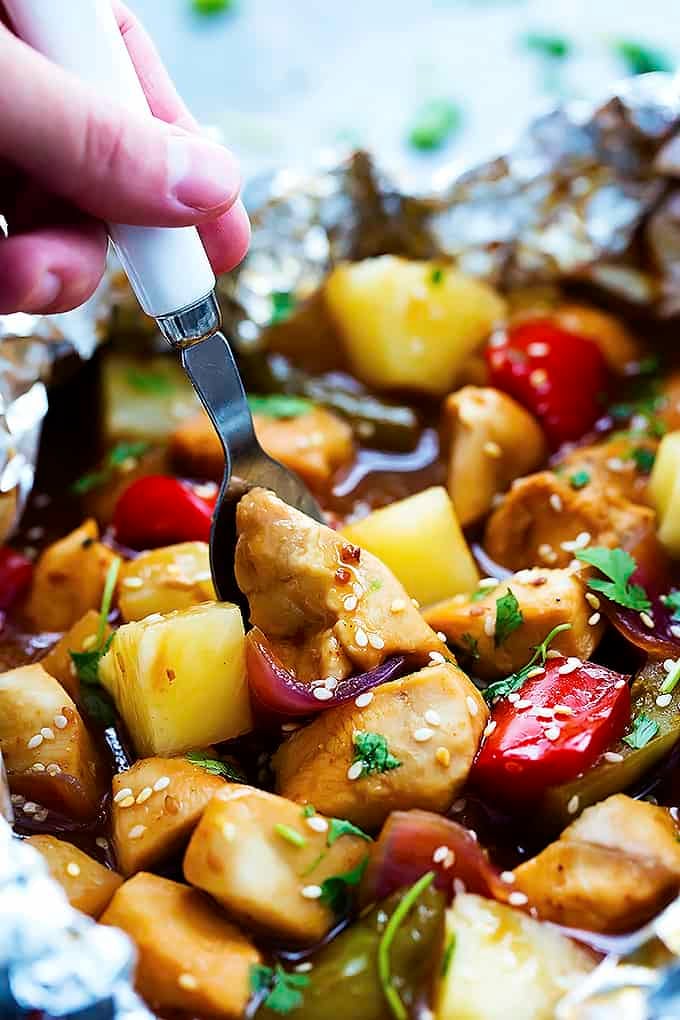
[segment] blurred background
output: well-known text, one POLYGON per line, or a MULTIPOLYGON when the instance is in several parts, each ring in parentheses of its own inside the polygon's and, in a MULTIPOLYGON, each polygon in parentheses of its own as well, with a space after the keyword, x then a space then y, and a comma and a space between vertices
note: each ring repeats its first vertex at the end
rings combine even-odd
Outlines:
POLYGON ((279 165, 307 165, 339 146, 368 145, 386 161, 425 183, 443 169, 462 167, 502 150, 532 114, 561 98, 597 98, 613 80, 632 72, 673 68, 680 63, 680 19, 676 0, 316 0, 128 0, 151 31, 184 97, 202 122, 219 130, 223 140, 238 153, 247 175, 279 165))

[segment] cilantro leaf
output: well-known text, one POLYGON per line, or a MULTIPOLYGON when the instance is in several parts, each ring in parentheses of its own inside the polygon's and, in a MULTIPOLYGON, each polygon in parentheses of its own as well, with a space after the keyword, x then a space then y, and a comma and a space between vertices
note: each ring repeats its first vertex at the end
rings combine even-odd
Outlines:
POLYGON ((304 397, 281 394, 272 394, 270 395, 252 395, 248 397, 248 403, 252 414, 256 414, 273 419, 291 419, 309 413, 315 406, 313 402, 304 397))
POLYGON ((441 284, 444 278, 444 272, 443 268, 439 267, 435 267, 430 274, 430 283, 435 286, 437 286, 441 284))
POLYGON ((360 883, 368 863, 369 858, 367 854, 360 863, 353 869, 340 875, 330 876, 321 885, 321 894, 320 901, 326 904, 338 917, 347 913, 351 905, 352 895, 351 889, 360 883))
POLYGON ((173 382, 165 375, 159 372, 148 371, 132 368, 126 373, 126 380, 129 386, 136 390, 147 394, 160 396, 169 394, 175 390, 173 382))
POLYGON ((295 294, 289 291, 274 291, 271 295, 272 312, 270 320, 270 325, 280 324, 290 318, 297 304, 297 300, 295 294))
POLYGON ((353 835, 372 843, 372 838, 362 830, 347 820, 331 818, 329 822, 329 826, 327 838, 327 846, 331 847, 338 839, 344 835, 353 835))
POLYGON ((418 110, 408 133, 408 141, 413 148, 423 151, 429 151, 441 148, 460 127, 461 119, 461 112, 459 107, 448 99, 432 99, 426 103, 418 110))
POLYGON ((402 763, 389 751, 385 737, 379 733, 363 731, 358 731, 354 733, 353 741, 355 749, 354 762, 361 762, 362 768, 361 776, 376 773, 382 773, 400 767, 402 763))
POLYGON ((586 470, 581 469, 569 476, 569 482, 573 489, 578 490, 586 486, 592 480, 590 475, 586 470))
POLYGON ((146 452, 150 445, 146 442, 137 442, 133 443, 121 442, 112 448, 105 458, 101 469, 83 476, 76 480, 71 486, 71 491, 79 495, 83 495, 95 488, 99 487, 109 481, 114 468, 119 466, 125 461, 131 458, 137 458, 146 452))
POLYGON ((667 54, 661 50, 633 40, 617 40, 613 45, 614 53, 623 60, 631 74, 636 75, 657 71, 669 71, 673 69, 673 62, 667 54))
POLYGON ((104 689, 96 685, 84 686, 81 692, 81 702, 87 715, 93 720, 106 727, 116 724, 116 714, 114 705, 110 697, 104 689))
POLYGON ((656 457, 655 452, 644 447, 635 447, 630 454, 630 458, 634 460, 637 468, 642 474, 650 474, 654 465, 656 457))
POLYGON ((465 647, 467 653, 474 662, 480 658, 478 647, 478 639, 468 632, 466 632, 461 635, 461 640, 465 647))
POLYGON ((639 749, 645 747, 648 742, 656 735, 659 729, 659 725, 657 721, 651 718, 644 713, 640 713, 634 718, 631 732, 621 739, 630 747, 634 749, 639 749))
POLYGON ((454 954, 456 942, 455 931, 448 940, 442 958, 440 975, 443 979, 448 971, 454 954))
POLYGON ((504 643, 507 639, 523 622, 523 616, 517 599, 509 587, 505 594, 496 600, 496 613, 494 643, 496 647, 504 643))
POLYGON ((547 653, 552 642, 557 635, 571 628, 571 623, 564 623, 553 628, 539 645, 534 646, 534 653, 526 665, 505 679, 490 684, 483 692, 484 699, 488 702, 493 702, 518 690, 522 687, 528 678, 531 671, 534 667, 539 665, 544 666, 547 659, 547 653))
POLYGON ((273 968, 260 964, 253 964, 250 969, 249 979, 251 992, 255 994, 268 992, 262 1003, 274 1012, 285 1015, 300 1006, 303 1000, 302 990, 308 987, 310 983, 310 977, 305 974, 300 974, 286 971, 278 964, 273 968))
POLYGON ((631 584, 629 579, 637 567, 637 563, 629 553, 620 548, 590 547, 576 553, 576 559, 595 567, 603 573, 608 580, 597 578, 588 580, 588 587, 602 594, 622 606, 639 612, 648 611, 652 606, 643 587, 637 584, 631 584))
POLYGON ((312 817, 316 814, 316 810, 312 804, 306 804, 302 810, 302 814, 303 818, 307 818, 312 817))
POLYGON ((73 663, 79 680, 85 684, 95 685, 99 683, 98 669, 100 661, 109 649, 114 636, 112 632, 100 648, 94 648, 90 650, 81 652, 68 651, 73 663))
POLYGON ((562 60, 569 56, 572 50, 572 43, 566 37, 548 33, 534 32, 526 34, 523 40, 524 46, 528 49, 544 57, 555 60, 562 60))
POLYGON ((226 12, 232 9, 234 5, 234 0, 192 0, 192 5, 193 9, 197 14, 205 16, 210 16, 226 12))
POLYGON ((672 612, 672 622, 680 622, 680 590, 676 589, 672 589, 668 594, 661 596, 661 601, 664 606, 672 612))
POLYGON ((202 768, 209 773, 236 782, 245 782, 245 777, 236 768, 229 763, 221 760, 210 757, 199 751, 194 750, 186 753, 185 758, 190 762, 202 768))

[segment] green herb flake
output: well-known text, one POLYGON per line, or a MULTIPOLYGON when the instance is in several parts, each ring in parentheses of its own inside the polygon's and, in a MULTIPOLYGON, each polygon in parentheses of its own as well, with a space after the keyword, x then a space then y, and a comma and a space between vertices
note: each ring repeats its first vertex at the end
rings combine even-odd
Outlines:
POLYGON ((308 975, 285 971, 278 963, 275 968, 260 964, 253 964, 250 969, 249 979, 251 992, 256 995, 268 992, 263 1001, 264 1006, 279 1014, 286 1015, 300 1006, 303 1001, 302 990, 308 987, 311 979, 308 975))
POLYGON ((665 607, 672 612, 672 622, 680 622, 680 590, 676 589, 672 589, 668 594, 662 595, 660 600, 665 607))
POLYGON ((454 954, 456 942, 456 936, 454 932, 448 940, 442 957, 441 972, 441 977, 445 978, 448 972, 454 954))
POLYGON ((421 151, 431 151, 441 148, 455 133, 459 129, 461 121, 461 112, 459 106, 447 99, 433 99, 424 104, 417 112, 408 134, 408 140, 411 147, 421 151))
POLYGON ((440 267, 436 267, 431 271, 430 278, 430 283, 434 286, 439 286, 443 282, 444 276, 444 270, 440 267))
POLYGON ((81 690, 81 702, 85 711, 89 718, 105 727, 113 726, 116 722, 116 713, 114 705, 110 697, 102 687, 90 686, 81 690))
POLYGON ((495 589, 490 586, 481 586, 470 595, 470 601, 475 602, 481 601, 495 589))
POLYGON ((290 318, 297 305, 297 300, 295 294, 289 291, 274 291, 271 295, 271 301, 272 311, 270 319, 270 325, 275 325, 284 322, 290 318))
POLYGON ((352 898, 352 889, 359 885, 368 864, 369 856, 367 855, 354 869, 339 875, 331 876, 322 883, 320 901, 325 904, 339 917, 345 915, 350 909, 352 898))
POLYGON ((596 567, 608 580, 597 578, 588 580, 588 587, 604 595, 621 606, 640 612, 650 611, 651 603, 642 585, 630 584, 630 578, 637 567, 637 563, 629 553, 619 548, 611 549, 604 547, 592 547, 576 552, 576 558, 580 561, 596 567))
POLYGON ((616 41, 613 45, 613 49, 616 56, 623 60, 631 74, 636 75, 659 71, 673 71, 674 63, 664 51, 637 41, 624 39, 616 41))
POLYGON ((488 703, 492 703, 520 689, 526 681, 531 670, 536 666, 544 666, 547 660, 547 653, 554 638, 560 633, 570 629, 572 625, 568 622, 558 625, 552 629, 541 643, 534 648, 534 653, 528 663, 517 672, 504 679, 490 684, 483 692, 483 696, 488 703))
POLYGON ((313 402, 304 397, 281 394, 272 394, 270 395, 252 395, 248 397, 248 401, 251 413, 274 419, 289 419, 298 417, 309 413, 315 406, 313 402))
POLYGON ((233 766, 227 762, 207 756, 203 752, 194 750, 186 753, 185 758, 191 763, 202 768, 209 773, 236 782, 245 782, 245 777, 233 766))
POLYGON ((591 477, 587 470, 581 469, 570 475, 568 480, 573 489, 580 490, 590 483, 591 477))
POLYGON ((202 16, 213 16, 231 11, 235 5, 235 0, 192 0, 192 7, 194 12, 202 16))
POLYGON ((99 683, 99 679, 98 670, 100 661, 109 649, 114 636, 113 632, 101 647, 82 652, 68 651, 78 677, 81 683, 86 684, 95 685, 99 683))
POLYGON ((361 776, 377 773, 383 773, 401 767, 401 763, 389 750, 385 736, 378 733, 363 731, 356 731, 353 740, 355 751, 353 762, 360 762, 362 766, 361 776))
POLYGON ((523 622, 523 616, 517 599, 513 592, 508 588, 505 594, 496 599, 496 613, 494 643, 496 647, 502 645, 508 638, 523 622))
MULTIPOLYGON (((120 557, 116 557, 111 561, 105 580, 96 635, 93 647, 86 651, 68 651, 80 682, 86 685, 95 686, 99 684, 99 663, 108 650, 113 640, 113 633, 105 640, 104 636, 121 562, 120 557)), ((102 700, 103 694, 97 697, 93 694, 91 699, 92 705, 96 712, 98 707, 95 703, 102 700)), ((98 716, 93 712, 94 717, 101 721, 101 710, 98 716)))
POLYGON ((640 472, 646 475, 650 474, 655 463, 656 455, 654 451, 644 447, 636 447, 630 453, 630 458, 634 460, 637 468, 640 472))
POLYGON ((398 989, 392 979, 390 951, 395 938, 402 925, 422 894, 431 885, 435 878, 435 871, 429 871, 405 891, 401 900, 389 919, 378 945, 378 972, 384 996, 396 1020, 407 1020, 409 1013, 401 999, 398 989))
POLYGON ((481 657, 478 648, 478 639, 468 632, 464 632, 461 637, 461 641, 465 647, 465 651, 473 661, 477 661, 481 657))
POLYGON ((573 48, 571 41, 565 37, 556 34, 537 32, 530 32, 523 37, 523 44, 526 49, 550 60, 563 60, 571 54, 573 48))
POLYGON ((340 838, 345 835, 353 835, 371 843, 373 839, 362 830, 347 820, 333 818, 329 820, 329 825, 327 839, 327 846, 330 847, 340 838))
POLYGON ((287 842, 296 847, 301 848, 305 846, 307 842, 307 838, 292 827, 283 823, 276 823, 273 831, 287 842))
POLYGON ((634 718, 631 732, 622 738, 625 743, 633 749, 640 749, 646 746, 650 740, 654 738, 659 730, 659 723, 644 713, 640 713, 634 718))
POLYGON ((92 490, 101 486, 110 480, 114 469, 130 459, 135 459, 141 456, 150 448, 147 442, 138 442, 132 443, 122 442, 113 447, 106 456, 101 469, 83 476, 76 480, 71 487, 71 491, 78 495, 83 495, 92 490))
POLYGON ((313 805, 308 804, 303 807, 302 812, 302 817, 305 818, 313 817, 316 813, 316 810, 313 805))
POLYGON ((382 586, 382 581, 379 579, 372 579, 369 585, 369 592, 375 592, 381 590, 382 586))
POLYGON ((165 375, 159 372, 147 371, 133 368, 129 370, 126 376, 126 380, 129 386, 138 391, 149 395, 162 396, 173 392, 176 388, 173 382, 165 375))

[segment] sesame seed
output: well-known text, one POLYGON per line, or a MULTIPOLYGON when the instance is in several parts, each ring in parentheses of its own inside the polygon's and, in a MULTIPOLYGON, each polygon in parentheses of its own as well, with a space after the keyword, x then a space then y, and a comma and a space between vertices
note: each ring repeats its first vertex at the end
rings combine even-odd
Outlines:
POLYGON ((466 798, 459 798, 452 804, 451 809, 454 813, 458 813, 462 812, 465 808, 466 804, 466 798))
POLYGON ((402 612, 406 607, 406 602, 402 599, 398 598, 393 600, 390 606, 390 611, 395 614, 402 612))
POLYGON ((428 656, 430 661, 430 665, 439 664, 445 664, 446 660, 443 654, 437 651, 431 651, 428 656))
POLYGON ((331 691, 324 686, 319 686, 313 689, 313 694, 314 698, 321 701, 325 701, 331 699, 333 696, 331 691))
POLYGON ((603 757, 606 762, 614 764, 615 763, 619 763, 623 761, 624 757, 622 754, 615 752, 608 751, 604 753, 603 757))
POLYGON ((322 833, 327 831, 329 826, 327 820, 317 815, 316 815, 306 818, 306 823, 310 829, 318 833, 322 833))
POLYGON ((418 609, 420 608, 420 604, 418 600, 414 598, 411 598, 411 602, 414 607, 414 608, 418 609))
POLYGON ((642 622, 648 629, 653 629, 655 625, 652 617, 648 613, 643 611, 639 615, 642 622))
POLYGON ((451 756, 449 750, 445 747, 441 746, 437 748, 435 755, 435 759, 438 763, 444 767, 448 767, 450 763, 451 756))
POLYGON ((347 779, 351 781, 357 780, 362 774, 364 766, 364 763, 360 760, 355 762, 348 768, 347 773, 347 779))
POLYGON ((32 765, 31 771, 36 772, 46 772, 46 767, 42 762, 37 762, 32 765))
POLYGON ((601 621, 601 616, 600 612, 594 612, 588 619, 588 624, 591 626, 595 626, 601 621))
POLYGON ((605 462, 606 467, 612 472, 617 473, 624 471, 627 465, 620 457, 610 457, 605 462))
POLYGON ((552 726, 547 728, 544 732, 546 738, 551 741, 555 741, 559 739, 560 735, 560 729, 556 726, 552 726))
POLYGON ((376 634, 370 634, 368 638, 370 646, 376 650, 380 650, 384 648, 385 644, 384 639, 380 635, 376 634))
POLYGON ((23 810, 25 813, 30 815, 35 813, 40 810, 40 805, 34 802, 30 801, 26 801, 23 806, 23 810))
POLYGON ((508 899, 508 903, 513 906, 522 906, 528 903, 528 897, 523 893, 519 891, 514 891, 509 894, 508 899))
POLYGON ((345 597, 343 601, 343 606, 346 611, 350 612, 354 611, 357 607, 358 603, 357 597, 352 594, 345 597))
POLYGON ((545 370, 539 368, 532 371, 529 376, 529 381, 532 386, 538 388, 545 384, 547 380, 547 374, 545 370))
POLYGON ((130 794, 118 802, 118 806, 123 809, 126 809, 134 805, 135 801, 134 795, 130 794))
POLYGON ((582 666, 581 660, 575 657, 569 657, 566 662, 557 669, 557 672, 562 675, 567 675, 573 672, 577 669, 582 666))
POLYGON ((527 680, 541 675, 545 673, 545 668, 541 666, 534 666, 527 672, 526 677, 527 680))
POLYGON ((67 873, 72 877, 77 877, 81 874, 81 870, 77 863, 72 861, 67 864, 66 869, 67 873))
POLYGON ((434 727, 438 727, 441 723, 441 719, 439 713, 432 709, 428 709, 424 714, 425 722, 429 725, 434 727))
POLYGON ((62 714, 56 714, 53 719, 54 725, 57 729, 62 730, 66 728, 68 724, 68 719, 62 714))
POLYGON ((433 735, 434 731, 426 726, 421 728, 417 729, 413 732, 413 738, 416 742, 423 743, 428 741, 433 735))
POLYGON ((518 692, 510 692, 507 697, 508 702, 512 704, 516 704, 520 700, 520 696, 518 692))
POLYGON ((598 610, 601 604, 598 596, 591 592, 585 592, 585 599, 594 610, 598 610))
POLYGON ((500 583, 498 579, 494 577, 490 577, 481 578, 478 584, 478 588, 492 588, 496 587, 500 583))
POLYGON ((558 493, 552 493, 550 496, 549 501, 552 508, 555 512, 561 512, 563 508, 563 503, 561 498, 558 493))
POLYGON ((130 589, 138 589, 142 587, 144 582, 142 578, 133 576, 131 576, 122 579, 121 583, 123 587, 130 589))
POLYGON ((486 441, 483 446, 483 450, 486 455, 492 458, 497 459, 502 456, 502 450, 499 444, 494 441, 486 441))
POLYGON ((580 800, 579 796, 575 794, 569 799, 567 806, 567 810, 569 814, 573 814, 577 813, 580 804, 580 800))
POLYGON ((311 961, 304 961, 293 968, 295 972, 300 973, 308 973, 313 969, 313 965, 311 961))
POLYGON ((447 639, 447 635, 443 632, 442 631, 438 631, 437 630, 436 635, 442 643, 446 643, 447 639))
POLYGON ((621 678, 621 679, 617 681, 614 685, 615 689, 621 689, 627 685, 627 683, 625 679, 621 678))
POLYGON ((454 893, 457 895, 466 893, 466 886, 464 882, 460 878, 456 877, 453 883, 454 893))
POLYGON ((338 686, 338 679, 332 676, 330 676, 325 679, 323 686, 325 686, 327 690, 332 691, 338 686))
POLYGON ((494 635, 496 623, 494 615, 490 614, 486 614, 484 620, 483 628, 486 636, 490 637, 494 635))
POLYGON ((486 726, 483 732, 483 737, 488 737, 496 730, 497 724, 495 720, 491 720, 486 726))
POLYGON ((432 855, 432 861, 435 863, 441 863, 446 860, 447 856, 451 852, 449 847, 445 845, 441 845, 435 849, 432 855))
POLYGON ((554 714, 553 709, 549 708, 540 707, 535 709, 534 714, 537 719, 541 719, 552 720, 554 714))
POLYGON ((365 631, 361 628, 357 628, 355 632, 355 638, 356 644, 360 647, 366 647, 368 644, 368 637, 365 631))
POLYGON ((198 981, 195 976, 189 973, 181 973, 178 978, 178 983, 179 987, 185 990, 196 990, 198 987, 198 981))
POLYGON ((546 659, 554 659, 562 657, 562 653, 555 649, 549 649, 546 653, 546 659))
POLYGON ((147 827, 141 824, 133 826, 128 833, 128 838, 135 840, 141 838, 145 832, 147 827))
POLYGON ((470 695, 466 695, 466 704, 469 711, 470 715, 474 717, 478 714, 478 706, 477 701, 470 695))
POLYGON ((500 873, 500 880, 507 884, 511 884, 515 883, 516 879, 514 872, 506 870, 500 873))
POLYGON ((170 778, 166 776, 161 776, 153 785, 153 790, 156 792, 160 792, 168 788, 170 784, 170 778))
POLYGON ((43 742, 43 738, 42 734, 38 733, 31 737, 27 743, 27 748, 32 750, 40 746, 43 742))
POLYGON ((85 651, 90 649, 96 644, 97 638, 96 634, 92 634, 84 638, 82 642, 82 649, 85 651))
POLYGON ((141 790, 136 799, 136 803, 140 805, 146 802, 152 795, 153 791, 151 787, 147 786, 141 790))
POLYGON ((521 711, 532 707, 532 702, 528 699, 519 699, 515 704, 515 708, 519 711, 521 711))
POLYGON ((571 552, 585 548, 591 540, 591 533, 583 531, 578 534, 574 540, 561 542, 560 546, 563 550, 571 552))
POLYGON ((57 775, 61 773, 61 768, 59 764, 54 762, 47 765, 46 773, 51 776, 57 775))
POLYGON ((554 707, 553 711, 555 715, 560 715, 571 716, 574 714, 573 709, 565 705, 559 704, 554 707))
POLYGON ((544 357, 548 355, 549 351, 548 345, 538 340, 527 345, 527 352, 530 357, 544 357))
POLYGON ((322 894, 322 889, 320 885, 312 884, 303 887, 301 890, 301 894, 305 899, 314 900, 319 899, 322 894))
POLYGON ((126 787, 121 789, 114 795, 113 800, 114 803, 119 803, 123 800, 132 795, 133 792, 131 788, 126 787))
POLYGON ((669 706, 672 700, 672 694, 668 693, 657 695, 656 702, 657 706, 664 708, 669 706))
POLYGON ((40 731, 43 738, 47 741, 53 741, 55 738, 54 731, 49 727, 43 727, 40 731))
POLYGON ((552 546, 547 543, 543 543, 538 546, 537 552, 540 559, 549 564, 557 562, 558 555, 552 546))

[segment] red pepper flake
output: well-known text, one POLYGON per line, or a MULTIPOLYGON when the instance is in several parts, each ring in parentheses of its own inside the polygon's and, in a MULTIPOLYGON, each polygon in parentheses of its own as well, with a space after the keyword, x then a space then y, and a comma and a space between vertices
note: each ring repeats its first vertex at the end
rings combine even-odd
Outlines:
POLYGON ((336 569, 335 578, 338 583, 344 585, 348 584, 350 581, 352 576, 350 571, 345 567, 342 566, 336 569))
POLYGON ((360 560, 361 551, 360 547, 346 543, 340 550, 340 557, 343 563, 354 563, 358 564, 360 560))

